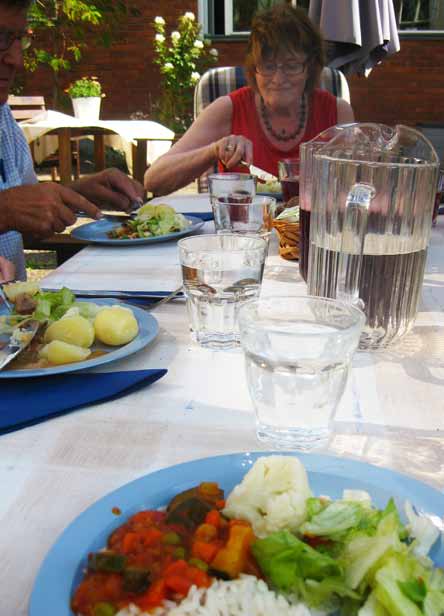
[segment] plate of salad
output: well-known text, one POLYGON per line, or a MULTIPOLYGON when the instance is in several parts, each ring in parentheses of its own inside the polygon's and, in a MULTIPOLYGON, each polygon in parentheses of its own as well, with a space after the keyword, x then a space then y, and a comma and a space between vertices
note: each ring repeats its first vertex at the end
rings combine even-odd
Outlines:
POLYGON ((71 235, 76 238, 90 243, 99 244, 126 246, 155 243, 173 240, 196 232, 205 224, 200 218, 193 216, 185 216, 167 204, 153 204, 147 203, 122 222, 106 218, 79 226, 72 230, 71 235))
POLYGON ((443 530, 444 494, 407 476, 357 461, 322 455, 258 452, 225 455, 193 461, 148 474, 103 497, 75 519, 58 538, 42 564, 31 595, 29 616, 130 616, 161 615, 232 616, 273 614, 296 616, 335 614, 366 616, 440 616, 444 610, 444 553, 443 530))
POLYGON ((148 345, 157 337, 159 330, 157 320, 143 309, 110 299, 96 299, 92 302, 77 298, 69 288, 63 288, 57 291, 42 290, 37 282, 15 282, 2 287, 14 309, 10 314, 2 304, 0 308, 0 344, 7 344, 17 326, 24 323, 28 319, 39 322, 40 326, 30 344, 9 364, 0 373, 0 379, 40 377, 72 372, 97 367, 129 356, 148 345))

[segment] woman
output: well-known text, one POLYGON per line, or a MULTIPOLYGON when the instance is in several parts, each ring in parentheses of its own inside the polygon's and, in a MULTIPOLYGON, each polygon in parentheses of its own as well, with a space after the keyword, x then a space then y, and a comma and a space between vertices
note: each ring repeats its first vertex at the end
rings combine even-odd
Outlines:
POLYGON ((246 72, 249 85, 217 99, 202 112, 182 138, 163 156, 156 161, 145 174, 145 185, 148 190, 159 195, 171 192, 191 182, 219 160, 225 169, 234 169, 241 161, 258 166, 277 176, 277 160, 284 158, 299 157, 299 144, 311 139, 330 126, 354 121, 352 108, 347 102, 315 87, 324 64, 323 43, 320 34, 303 11, 281 3, 260 13, 253 19, 246 60, 246 72))

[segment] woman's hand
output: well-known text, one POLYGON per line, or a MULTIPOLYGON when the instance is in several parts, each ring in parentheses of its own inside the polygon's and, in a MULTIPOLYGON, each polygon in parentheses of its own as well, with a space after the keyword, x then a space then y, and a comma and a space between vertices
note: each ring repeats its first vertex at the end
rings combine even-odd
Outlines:
POLYGON ((220 139, 213 144, 216 159, 221 161, 226 168, 230 169, 236 166, 240 161, 244 161, 248 164, 252 164, 253 160, 253 149, 252 142, 248 139, 240 135, 230 135, 220 139))

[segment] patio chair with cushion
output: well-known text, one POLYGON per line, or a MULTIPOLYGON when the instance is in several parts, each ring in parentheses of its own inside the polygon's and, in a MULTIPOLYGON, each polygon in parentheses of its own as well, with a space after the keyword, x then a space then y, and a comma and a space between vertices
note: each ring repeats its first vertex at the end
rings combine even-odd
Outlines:
MULTIPOLYGON (((245 74, 243 68, 239 66, 232 66, 228 67, 220 67, 209 69, 203 74, 195 88, 194 95, 194 117, 196 118, 202 110, 218 97, 226 95, 232 91, 247 85, 245 74)), ((329 67, 324 67, 321 74, 319 87, 330 92, 335 96, 350 102, 350 92, 346 78, 342 72, 336 69, 329 67)), ((217 169, 210 169, 198 179, 198 191, 202 192, 207 190, 206 176, 217 169)))

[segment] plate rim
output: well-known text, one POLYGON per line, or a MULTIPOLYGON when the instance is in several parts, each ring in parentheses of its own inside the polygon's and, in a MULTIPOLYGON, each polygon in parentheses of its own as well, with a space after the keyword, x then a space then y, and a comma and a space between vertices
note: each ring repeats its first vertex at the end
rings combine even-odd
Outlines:
POLYGON ((95 358, 85 360, 81 362, 76 362, 48 368, 8 371, 0 371, 0 380, 5 379, 14 379, 47 377, 96 368, 130 356, 144 348, 154 341, 159 334, 160 329, 157 319, 151 314, 139 307, 111 298, 76 298, 76 301, 106 305, 122 305, 131 309, 137 318, 140 328, 141 322, 148 330, 144 338, 140 339, 139 334, 131 341, 124 345, 118 347, 106 354, 95 358))
MULTIPOLYGON (((135 246, 170 241, 193 233, 201 229, 206 222, 197 216, 187 216, 186 219, 192 222, 192 225, 186 229, 172 233, 144 238, 126 239, 94 238, 90 239, 79 236, 78 230, 93 226, 107 220, 104 218, 78 226, 71 231, 70 235, 76 239, 84 241, 90 244, 98 244, 110 246, 135 246)), ((123 223, 115 222, 116 223, 110 223, 117 227, 123 223)))
MULTIPOLYGON (((87 527, 87 534, 95 532, 95 526, 100 525, 103 534, 105 525, 105 521, 93 519, 102 511, 112 516, 112 506, 119 506, 118 502, 113 502, 123 494, 131 495, 132 491, 145 483, 149 484, 147 492, 139 489, 140 498, 135 507, 143 507, 143 500, 156 499, 149 494, 150 484, 159 484, 156 490, 160 492, 160 484, 164 489, 171 489, 168 478, 179 473, 179 478, 175 479, 176 485, 180 483, 181 476, 185 475, 186 479, 184 485, 189 485, 188 475, 192 475, 196 467, 219 466, 219 474, 227 467, 227 463, 231 464, 234 472, 237 466, 247 469, 260 457, 273 455, 294 456, 300 459, 309 474, 333 474, 335 478, 352 480, 360 470, 359 482, 365 472, 364 483, 381 488, 381 479, 388 480, 389 489, 384 482, 384 491, 392 492, 392 485, 402 487, 402 491, 412 495, 411 502, 415 503, 415 497, 419 500, 440 499, 444 507, 444 494, 434 487, 415 478, 397 471, 352 458, 336 456, 328 454, 298 453, 281 451, 245 451, 198 458, 158 469, 134 479, 100 497, 73 519, 58 536, 47 552, 37 572, 28 603, 28 616, 41 616, 41 602, 48 596, 41 587, 47 575, 51 576, 52 568, 58 566, 58 552, 64 556, 64 544, 69 543, 71 534, 76 534, 78 527, 87 527)), ((82 556, 76 555, 76 562, 70 562, 71 567, 70 592, 74 581, 75 574, 87 554, 88 545, 77 539, 74 543, 77 552, 82 551, 82 556)), ((55 611, 46 612, 46 616, 73 616, 68 600, 64 596, 63 605, 55 606, 55 611)), ((131 512, 130 508, 122 511, 122 517, 114 515, 112 528, 120 526, 131 512)), ((110 531, 108 523, 106 534, 110 531)), ((208 480, 217 480, 208 476, 208 480)), ((88 539, 91 545, 91 535, 88 539)), ((64 583, 69 582, 63 578, 64 583)))

